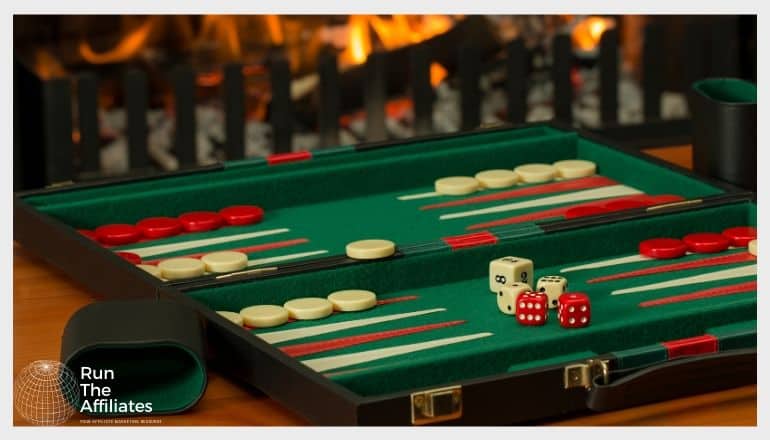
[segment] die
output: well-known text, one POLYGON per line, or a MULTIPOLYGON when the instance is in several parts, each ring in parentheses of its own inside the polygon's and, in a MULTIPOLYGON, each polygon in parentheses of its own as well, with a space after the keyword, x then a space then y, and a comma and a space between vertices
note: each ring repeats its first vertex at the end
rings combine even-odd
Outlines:
POLYGON ((548 298, 546 294, 538 292, 524 292, 519 294, 516 301, 516 319, 519 324, 527 326, 540 326, 546 323, 548 316, 548 298))
POLYGON ((549 308, 556 308, 558 305, 558 299, 560 295, 566 292, 568 283, 566 278, 559 276, 545 276, 538 279, 536 287, 536 290, 547 295, 549 302, 549 308))
POLYGON ((559 303, 557 315, 561 326, 565 328, 578 328, 588 326, 590 322, 591 314, 590 300, 587 294, 575 292, 570 292, 561 295, 558 300, 559 303))
POLYGON ((501 287, 497 295, 497 302, 499 310, 504 314, 513 315, 516 313, 516 301, 519 295, 525 292, 531 292, 532 288, 528 284, 522 283, 513 283, 513 286, 505 286, 501 287))
POLYGON ((533 264, 532 260, 519 257, 508 256, 490 261, 489 268, 489 276, 490 290, 494 293, 498 293, 503 286, 511 286, 515 283, 521 283, 530 284, 533 276, 533 264))

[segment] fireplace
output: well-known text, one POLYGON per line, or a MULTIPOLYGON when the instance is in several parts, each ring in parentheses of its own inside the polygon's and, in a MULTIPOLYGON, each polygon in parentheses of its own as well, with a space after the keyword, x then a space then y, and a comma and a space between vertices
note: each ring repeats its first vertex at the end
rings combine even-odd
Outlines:
POLYGON ((33 188, 58 183, 199 167, 223 161, 328 148, 338 145, 401 139, 436 133, 450 133, 493 124, 534 122, 552 119, 597 132, 633 147, 686 141, 690 135, 685 90, 694 79, 718 74, 756 79, 756 17, 682 16, 487 16, 426 15, 294 16, 18 16, 14 17, 15 76, 14 81, 16 189, 33 188))

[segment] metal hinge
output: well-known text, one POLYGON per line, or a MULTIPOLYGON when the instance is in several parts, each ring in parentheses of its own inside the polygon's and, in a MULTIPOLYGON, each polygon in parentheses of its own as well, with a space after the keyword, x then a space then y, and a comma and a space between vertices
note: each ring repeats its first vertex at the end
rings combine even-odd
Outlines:
POLYGON ((411 403, 412 425, 422 425, 457 419, 462 416, 462 390, 460 385, 418 392, 411 394, 411 403))
POLYGON ((589 359, 584 363, 567 365, 564 370, 564 385, 565 389, 582 387, 587 390, 591 389, 594 383, 605 384, 608 382, 609 374, 609 361, 598 359, 589 359))

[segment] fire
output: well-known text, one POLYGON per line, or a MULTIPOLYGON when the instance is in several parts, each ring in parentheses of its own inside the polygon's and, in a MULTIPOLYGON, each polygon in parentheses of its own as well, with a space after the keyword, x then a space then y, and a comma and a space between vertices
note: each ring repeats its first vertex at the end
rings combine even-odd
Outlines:
POLYGON ((34 55, 34 70, 40 78, 46 80, 58 77, 62 77, 66 75, 66 70, 58 60, 49 52, 43 49, 38 49, 34 55))
POLYGON ((101 53, 96 53, 87 41, 82 41, 79 45, 79 53, 85 60, 91 63, 96 64, 116 63, 128 60, 136 56, 140 50, 144 48, 157 22, 156 17, 151 17, 145 21, 137 28, 124 37, 114 49, 101 53))
POLYGON ((277 15, 266 15, 265 18, 270 37, 271 42, 275 45, 280 45, 284 44, 284 38, 281 20, 277 15))
POLYGON ((241 57, 241 43, 238 34, 238 28, 236 18, 232 16, 220 15, 205 15, 200 30, 197 37, 196 45, 202 45, 211 40, 223 43, 225 47, 223 49, 230 58, 235 59, 241 57))
POLYGON ((364 16, 351 16, 349 23, 349 42, 346 51, 342 56, 343 63, 348 62, 354 64, 360 64, 366 61, 367 56, 371 53, 371 42, 369 34, 369 20, 364 16))
POLYGON ((445 32, 453 26, 454 22, 449 16, 439 15, 412 16, 406 15, 393 15, 388 18, 375 15, 355 15, 349 17, 348 26, 348 41, 347 48, 340 58, 341 63, 344 67, 363 63, 371 52, 373 47, 372 32, 383 49, 392 50, 420 42, 445 32))
POLYGON ((602 34, 608 29, 615 28, 615 23, 613 19, 592 16, 581 21, 573 28, 572 35, 572 39, 573 47, 582 51, 590 51, 595 49, 599 44, 602 34))
POLYGON ((430 79, 431 85, 435 88, 447 77, 448 73, 447 71, 441 64, 433 61, 430 65, 430 79))

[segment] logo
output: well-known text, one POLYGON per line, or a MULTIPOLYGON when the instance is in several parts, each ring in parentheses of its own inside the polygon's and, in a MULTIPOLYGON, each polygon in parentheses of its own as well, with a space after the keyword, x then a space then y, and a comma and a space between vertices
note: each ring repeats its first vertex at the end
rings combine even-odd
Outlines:
POLYGON ((14 406, 21 416, 29 422, 36 425, 47 426, 60 425, 69 420, 78 409, 80 399, 78 383, 76 376, 67 366, 57 361, 47 360, 39 360, 30 364, 22 370, 16 378, 14 385, 14 406))

